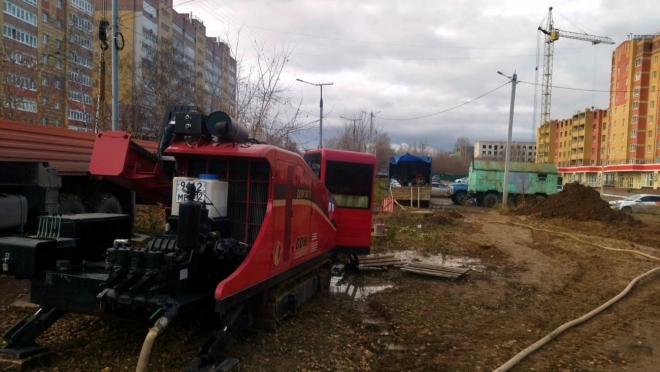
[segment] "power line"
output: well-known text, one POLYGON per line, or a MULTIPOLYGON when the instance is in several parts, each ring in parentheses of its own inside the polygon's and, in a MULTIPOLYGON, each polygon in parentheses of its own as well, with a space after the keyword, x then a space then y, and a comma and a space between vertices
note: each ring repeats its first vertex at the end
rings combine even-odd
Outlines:
MULTIPOLYGON (((593 92, 610 93, 630 93, 634 91, 632 90, 599 90, 589 89, 579 88, 569 87, 555 86, 551 86, 551 88, 556 89, 561 89, 577 91, 593 92)), ((518 83, 532 85, 539 85, 541 84, 529 83, 531 82, 518 81, 518 83)), ((640 87, 640 92, 642 89, 642 87, 640 87)), ((647 89, 649 88, 645 88, 643 89, 647 89)))
MULTIPOLYGON (((515 58, 535 56, 537 54, 513 55, 489 56, 457 57, 459 58, 378 58, 346 56, 330 55, 323 55, 303 53, 295 53, 296 56, 309 56, 327 58, 352 59, 362 60, 393 61, 437 61, 460 60, 481 60, 486 59, 509 58, 515 58)), ((554 54, 569 54, 586 53, 586 51, 581 52, 557 53, 554 54)))
MULTIPOLYGON (((346 38, 331 37, 297 32, 273 29, 259 26, 249 25, 244 26, 248 28, 254 28, 269 31, 302 36, 316 38, 340 41, 347 41, 351 42, 372 44, 379 45, 395 46, 412 47, 430 49, 428 48, 445 49, 457 49, 472 50, 477 49, 486 50, 488 49, 493 50, 512 49, 510 50, 525 49, 536 49, 533 47, 473 47, 449 46, 427 45, 404 44, 400 43, 394 43, 365 40, 361 40, 346 38)), ((580 49, 582 48, 576 47, 574 49, 580 49)))
POLYGON ((511 82, 506 82, 498 87, 479 96, 471 100, 465 102, 456 106, 440 111, 435 113, 422 116, 410 118, 392 118, 376 117, 385 120, 414 120, 433 116, 441 114, 458 108, 473 102, 496 91, 509 84, 511 82))

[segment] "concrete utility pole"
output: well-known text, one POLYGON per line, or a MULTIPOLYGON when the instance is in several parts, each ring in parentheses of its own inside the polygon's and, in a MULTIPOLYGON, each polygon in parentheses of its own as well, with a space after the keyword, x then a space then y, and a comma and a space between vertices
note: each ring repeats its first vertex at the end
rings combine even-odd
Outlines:
POLYGON ((322 148, 323 146, 322 130, 323 116, 323 108, 322 89, 324 85, 333 85, 333 83, 332 82, 328 83, 312 83, 305 81, 301 79, 296 79, 297 81, 320 87, 320 115, 319 142, 319 147, 317 148, 322 148))
POLYGON ((113 32, 111 51, 112 75, 112 130, 115 131, 119 130, 118 120, 119 114, 119 99, 118 64, 118 44, 117 37, 119 33, 118 22, 118 0, 112 0, 112 34, 113 32))
POLYGON ((512 86, 510 109, 510 114, 509 121, 507 142, 505 158, 505 166, 503 184, 503 193, 502 204, 505 209, 507 207, 508 197, 508 188, 509 170, 511 154, 511 148, 512 130, 514 113, 515 95, 517 80, 517 75, 514 71, 513 77, 509 77, 498 71, 498 74, 507 77, 511 80, 512 86))

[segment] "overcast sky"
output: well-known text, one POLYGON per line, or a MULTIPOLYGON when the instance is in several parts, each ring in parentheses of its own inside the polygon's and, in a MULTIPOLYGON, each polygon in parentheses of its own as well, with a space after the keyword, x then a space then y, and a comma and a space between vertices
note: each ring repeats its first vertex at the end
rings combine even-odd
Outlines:
MULTIPOLYGON (((334 86, 324 87, 324 138, 332 137, 344 122, 339 116, 350 116, 362 109, 377 113, 375 123, 390 134, 393 144, 421 142, 424 138, 436 149, 450 149, 458 136, 466 136, 473 142, 480 140, 506 140, 511 90, 510 84, 474 102, 446 113, 415 120, 384 120, 412 118, 432 114, 473 99, 508 82, 497 70, 511 76, 515 70, 520 81, 530 83, 517 85, 513 135, 514 140, 527 141, 532 139, 532 127, 540 118, 540 85, 538 90, 537 114, 533 117, 537 53, 537 28, 547 15, 549 6, 553 6, 555 28, 610 37, 617 44, 592 46, 589 42, 561 39, 555 43, 553 86, 608 91, 610 82, 611 52, 630 34, 652 34, 660 31, 660 9, 656 0, 578 0, 554 2, 514 0, 487 1, 373 0, 254 0, 229 1, 208 0, 177 0, 174 7, 180 12, 191 12, 204 21, 209 36, 231 34, 243 25, 243 37, 264 42, 271 47, 295 47, 292 62, 287 66, 284 79, 292 84, 291 96, 302 98, 308 121, 318 120, 319 88, 296 82, 296 78, 316 83, 333 82, 334 86)), ((606 108, 609 94, 556 89, 552 91, 552 118, 565 118, 586 107, 606 108)), ((314 148, 318 142, 318 126, 303 138, 314 148)), ((250 58, 249 44, 243 43, 246 58, 250 58)), ((543 59, 542 54, 538 66, 540 84, 543 59)))

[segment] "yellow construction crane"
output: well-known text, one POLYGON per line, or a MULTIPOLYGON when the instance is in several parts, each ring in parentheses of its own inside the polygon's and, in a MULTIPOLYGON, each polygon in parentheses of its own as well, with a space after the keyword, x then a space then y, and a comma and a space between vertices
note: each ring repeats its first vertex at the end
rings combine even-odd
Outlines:
POLYGON ((564 38, 591 42, 593 44, 616 44, 608 37, 596 36, 583 33, 579 33, 562 30, 554 28, 554 24, 552 14, 552 7, 550 7, 547 19, 546 29, 539 27, 537 29, 545 34, 542 91, 541 125, 550 120, 552 79, 554 43, 560 38, 564 38))

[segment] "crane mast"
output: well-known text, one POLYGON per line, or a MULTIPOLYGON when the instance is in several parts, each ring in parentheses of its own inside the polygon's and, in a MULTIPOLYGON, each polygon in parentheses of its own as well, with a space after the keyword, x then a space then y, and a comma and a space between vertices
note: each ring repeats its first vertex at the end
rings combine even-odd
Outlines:
POLYGON ((593 44, 615 44, 609 37, 605 37, 567 31, 554 28, 554 23, 552 13, 552 8, 550 6, 545 30, 540 27, 537 29, 545 34, 544 49, 544 61, 543 68, 542 91, 541 114, 540 126, 550 120, 552 85, 552 78, 554 50, 554 44, 560 37, 564 38, 591 42, 593 44))

